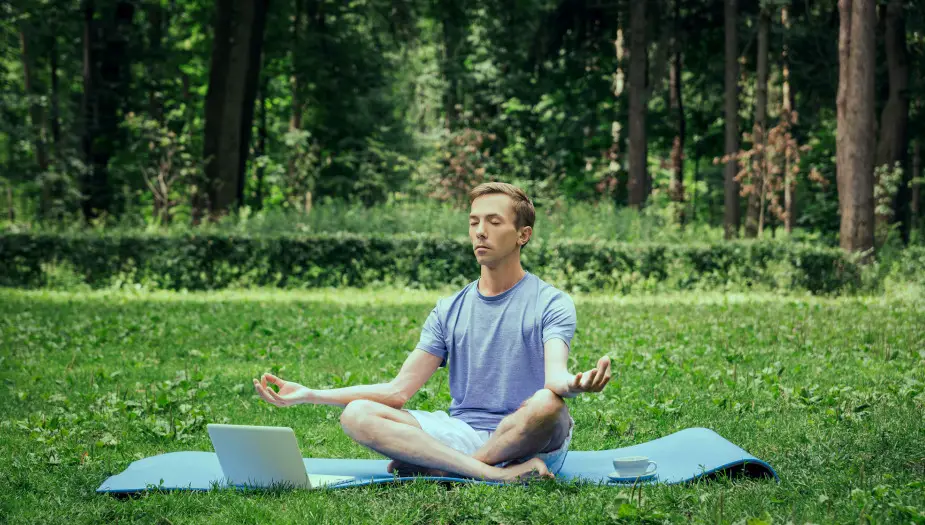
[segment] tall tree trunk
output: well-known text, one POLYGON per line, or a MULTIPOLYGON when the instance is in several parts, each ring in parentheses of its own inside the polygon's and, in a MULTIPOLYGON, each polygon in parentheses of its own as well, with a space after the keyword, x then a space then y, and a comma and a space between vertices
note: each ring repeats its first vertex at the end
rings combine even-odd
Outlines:
POLYGON ((83 50, 83 90, 81 107, 82 119, 82 130, 81 143, 85 166, 85 173, 81 174, 79 181, 82 194, 82 209, 84 217, 87 221, 96 216, 98 208, 93 204, 102 204, 104 208, 108 208, 108 184, 105 177, 106 173, 95 173, 93 162, 93 146, 94 138, 98 125, 97 82, 95 77, 96 63, 97 29, 95 19, 95 4, 93 0, 84 0, 82 8, 84 17, 83 50), (103 184, 99 188, 96 183, 101 179, 103 184))
MULTIPOLYGON (((269 83, 269 75, 265 74, 260 76, 262 77, 258 100, 259 117, 258 124, 258 135, 255 150, 255 158, 259 158, 266 155, 267 137, 267 109, 266 100, 269 83)), ((265 164, 259 161, 256 168, 256 184, 255 209, 262 209, 263 199, 263 185, 265 173, 265 164)))
MULTIPOLYGON (((877 148, 875 166, 888 165, 891 170, 897 162, 904 170, 904 177, 898 193, 893 200, 891 214, 875 214, 875 232, 883 232, 888 228, 891 222, 898 221, 902 224, 902 237, 908 241, 908 203, 909 199, 907 169, 909 101, 909 66, 906 45, 906 32, 903 18, 904 8, 902 0, 890 0, 886 7, 884 42, 889 76, 889 97, 881 115, 879 142, 877 148)), ((878 238, 876 243, 881 244, 885 239, 878 238)))
MULTIPOLYGON (((737 27, 738 9, 737 0, 725 0, 725 154, 729 156, 737 153, 739 148, 738 137, 738 44, 737 27)), ((740 189, 739 184, 735 179, 738 169, 736 159, 730 159, 724 166, 724 230, 726 239, 731 239, 737 237, 740 224, 740 189)))
POLYGON ((148 68, 149 92, 149 108, 151 117, 160 124, 164 122, 163 107, 161 96, 161 65, 163 57, 164 11, 159 1, 148 3, 150 60, 148 68))
POLYGON ((98 20, 94 19, 95 8, 93 0, 84 0, 85 30, 84 55, 84 124, 83 149, 89 171, 81 180, 81 190, 84 196, 83 207, 84 218, 88 221, 111 211, 112 195, 108 177, 108 163, 119 145, 119 112, 127 90, 130 68, 128 49, 129 34, 134 14, 135 3, 130 0, 118 0, 113 7, 101 13, 98 20))
POLYGON ((51 211, 51 188, 45 178, 41 174, 48 170, 49 162, 46 148, 47 138, 47 123, 45 118, 44 109, 39 101, 43 94, 41 89, 36 84, 32 76, 34 70, 30 48, 30 31, 25 27, 21 27, 19 33, 23 74, 24 92, 29 99, 29 111, 31 123, 30 130, 35 150, 35 158, 39 169, 41 190, 40 209, 41 217, 48 219, 51 211))
MULTIPOLYGON (((305 12, 304 0, 295 0, 293 22, 291 32, 290 62, 291 68, 290 80, 291 88, 291 113, 289 125, 289 132, 301 130, 302 126, 302 100, 300 94, 302 88, 301 71, 299 64, 301 45, 302 20, 305 12)), ((290 154, 287 169, 289 181, 296 180, 296 159, 295 155, 290 154)), ((262 208, 262 178, 258 183, 258 192, 257 205, 258 209, 262 208)))
POLYGON ((921 139, 916 139, 913 144, 912 170, 911 177, 913 181, 911 189, 910 206, 910 230, 914 227, 918 226, 921 216, 921 187, 922 185, 920 181, 922 176, 921 151, 921 139))
POLYGON ((647 107, 647 70, 646 9, 647 0, 636 0, 631 3, 630 27, 629 102, 629 168, 628 201, 629 206, 638 209, 644 205, 648 195, 646 119, 647 107))
MULTIPOLYGON (((152 119, 162 126, 164 122, 163 105, 161 99, 161 73, 163 30, 163 9, 159 1, 147 4, 149 28, 148 37, 149 42, 147 75, 148 85, 148 97, 149 113, 152 119)), ((152 191, 153 216, 164 224, 170 223, 169 210, 169 190, 156 185, 162 191, 152 191)))
MULTIPOLYGON (((788 6, 784 5, 781 11, 781 18, 784 35, 784 40, 781 53, 783 85, 782 93, 783 103, 783 113, 782 117, 785 121, 789 130, 793 123, 792 112, 792 98, 790 86, 789 51, 786 39, 790 29, 788 6)), ((796 185, 792 170, 792 160, 794 152, 790 149, 789 139, 785 146, 784 187, 784 222, 786 232, 791 235, 795 219, 795 194, 796 185)))
POLYGON ((444 54, 442 62, 443 75, 447 85, 444 95, 444 109, 446 117, 447 128, 451 130, 455 128, 455 124, 458 116, 458 110, 460 91, 460 77, 462 73, 461 61, 462 57, 462 46, 465 35, 463 28, 465 27, 465 9, 460 0, 441 0, 441 6, 444 49, 444 54))
POLYGON ((48 168, 48 158, 46 149, 47 137, 47 124, 44 109, 39 101, 43 94, 42 90, 34 79, 32 74, 34 70, 27 32, 26 29, 21 29, 19 34, 20 38, 24 84, 24 91, 30 99, 30 110, 31 128, 38 167, 42 172, 48 168))
POLYGON ((204 145, 209 211, 213 219, 217 219, 242 202, 246 161, 248 154, 266 14, 267 0, 216 0, 215 38, 212 53, 209 86, 206 102, 206 119, 204 145))
POLYGON ((669 193, 672 201, 677 204, 676 221, 680 224, 684 224, 684 149, 686 125, 681 85, 682 79, 682 56, 680 32, 680 8, 681 0, 675 0, 673 51, 673 58, 670 73, 670 104, 676 113, 676 119, 677 133, 673 141, 671 157, 673 172, 669 193))
POLYGON ((840 244, 843 250, 850 252, 866 251, 874 246, 874 202, 873 198, 874 138, 871 132, 875 125, 874 102, 875 42, 876 13, 874 0, 839 0, 840 25, 839 36, 839 81, 837 101, 837 181, 841 221, 840 232, 840 244))
POLYGON ((57 36, 53 35, 50 39, 50 75, 51 91, 50 98, 52 140, 56 155, 60 154, 61 125, 60 124, 60 99, 59 94, 58 71, 59 67, 58 63, 59 57, 57 47, 57 36))
POLYGON ((754 134, 753 140, 755 153, 757 161, 752 173, 752 181, 753 191, 749 194, 748 205, 748 213, 746 221, 746 237, 756 237, 762 233, 764 224, 764 181, 767 171, 766 154, 767 110, 768 58, 769 48, 770 14, 767 8, 762 8, 759 16, 757 54, 757 77, 754 134))

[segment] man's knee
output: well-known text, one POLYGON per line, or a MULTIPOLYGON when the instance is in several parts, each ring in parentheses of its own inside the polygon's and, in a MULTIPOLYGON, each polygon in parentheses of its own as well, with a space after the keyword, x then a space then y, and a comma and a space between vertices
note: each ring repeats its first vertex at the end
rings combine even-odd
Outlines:
POLYGON ((340 419, 341 425, 347 434, 355 438, 359 435, 363 433, 364 428, 369 426, 369 425, 375 417, 381 405, 375 402, 363 399, 358 399, 347 404, 342 413, 340 419))
POLYGON ((527 402, 526 407, 533 418, 551 422, 556 422, 566 408, 564 400, 559 395, 548 389, 544 388, 536 392, 527 402))

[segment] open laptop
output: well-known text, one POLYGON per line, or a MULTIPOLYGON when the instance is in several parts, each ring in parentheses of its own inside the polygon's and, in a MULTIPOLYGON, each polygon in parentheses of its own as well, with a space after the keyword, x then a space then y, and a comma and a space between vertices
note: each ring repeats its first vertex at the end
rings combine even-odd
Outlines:
POLYGON ((288 427, 249 426, 244 425, 208 424, 207 429, 225 478, 230 485, 252 487, 283 487, 311 489, 353 480, 353 476, 320 475, 307 473, 294 431, 288 427))

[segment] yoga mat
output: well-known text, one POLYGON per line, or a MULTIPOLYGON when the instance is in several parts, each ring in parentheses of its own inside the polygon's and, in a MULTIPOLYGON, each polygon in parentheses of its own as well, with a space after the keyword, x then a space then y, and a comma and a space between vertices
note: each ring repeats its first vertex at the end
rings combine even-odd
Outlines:
MULTIPOLYGON (((637 455, 647 456, 659 465, 656 475, 643 481, 649 484, 675 484, 689 482, 705 477, 725 474, 780 479, 772 467, 708 428, 689 428, 652 441, 622 448, 598 451, 570 451, 557 478, 564 481, 574 480, 612 485, 632 485, 636 480, 613 480, 607 476, 613 471, 612 458, 637 455)), ((168 490, 208 490, 225 486, 223 474, 216 455, 212 452, 184 451, 163 454, 138 460, 130 464, 126 470, 107 479, 97 488, 97 493, 129 494, 151 489, 168 490)), ((310 475, 331 475, 352 476, 356 479, 327 486, 327 488, 339 488, 422 479, 437 481, 498 484, 479 480, 448 477, 396 477, 386 471, 386 460, 304 458, 306 469, 310 475)))

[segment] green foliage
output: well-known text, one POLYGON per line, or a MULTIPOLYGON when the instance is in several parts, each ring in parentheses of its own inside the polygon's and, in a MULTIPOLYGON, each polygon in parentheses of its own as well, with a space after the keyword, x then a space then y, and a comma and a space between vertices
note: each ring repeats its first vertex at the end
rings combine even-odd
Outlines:
MULTIPOLYGON (((192 290, 261 286, 296 288, 327 286, 363 286, 393 284, 430 288, 461 285, 474 279, 478 271, 469 243, 465 238, 444 238, 420 234, 385 237, 339 234, 253 236, 244 234, 189 234, 172 236, 151 234, 65 235, 23 233, 0 235, 0 254, 8 262, 0 272, 0 285, 34 287, 54 285, 71 271, 75 280, 95 288, 134 285, 155 289, 192 290)), ((791 243, 727 243, 686 245, 609 243, 604 241, 538 240, 523 253, 524 267, 557 285, 573 291, 626 293, 644 291, 705 289, 806 291, 826 294, 855 292, 861 285, 861 268, 838 250, 791 243)))
MULTIPOLYGON (((447 487, 427 482, 327 491, 171 493, 152 491, 126 500, 91 493, 98 485, 137 459, 167 452, 212 449, 201 421, 292 427, 305 457, 378 458, 377 454, 351 441, 339 427, 340 408, 330 406, 275 408, 257 398, 250 381, 266 370, 319 389, 391 380, 420 336, 421 325, 441 293, 393 290, 228 291, 202 294, 112 292, 68 293, 0 290, 0 412, 0 471, 5 473, 0 512, 7 523, 102 523, 106 522, 249 523, 258 521, 332 523, 560 523, 565 515, 570 523, 920 523, 925 512, 922 447, 925 437, 925 359, 922 329, 925 313, 919 300, 784 298, 762 295, 683 294, 671 297, 576 296, 579 323, 571 351, 571 370, 587 369, 604 353, 614 360, 613 380, 602 393, 566 401, 576 422, 572 450, 606 449, 634 445, 689 427, 709 427, 775 467, 782 481, 720 479, 681 486, 626 488, 546 482, 504 487, 465 485, 447 487)), ((408 409, 445 410, 450 402, 446 371, 441 369, 407 405, 408 409)))

